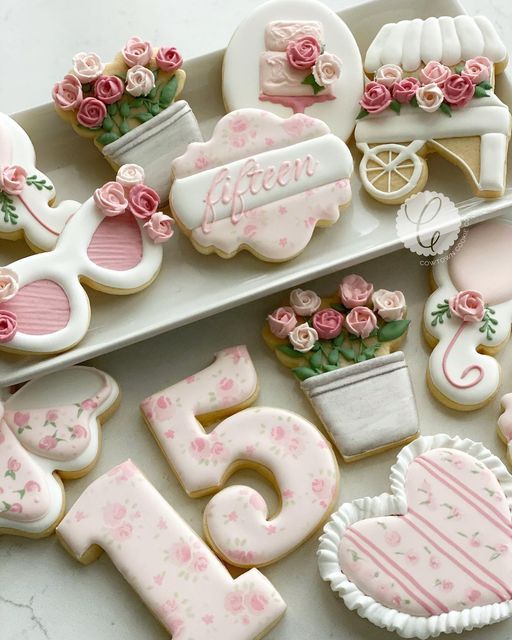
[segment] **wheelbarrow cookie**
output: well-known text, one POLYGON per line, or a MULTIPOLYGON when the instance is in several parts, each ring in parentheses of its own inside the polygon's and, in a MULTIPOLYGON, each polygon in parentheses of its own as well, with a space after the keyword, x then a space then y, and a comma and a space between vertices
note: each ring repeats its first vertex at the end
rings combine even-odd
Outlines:
POLYGON ((492 198, 502 196, 505 190, 507 152, 511 127, 511 116, 508 108, 495 93, 495 76, 504 70, 508 60, 508 54, 494 27, 486 17, 460 16, 407 20, 383 26, 368 49, 365 60, 365 69, 372 79, 367 83, 360 102, 361 107, 355 131, 356 145, 363 155, 360 165, 360 175, 364 188, 373 198, 387 204, 398 204, 414 193, 423 189, 428 177, 426 155, 433 152, 438 153, 461 169, 476 196, 492 198))
POLYGON ((396 632, 402 637, 422 639, 482 627, 510 618, 512 611, 512 570, 511 537, 512 478, 502 462, 481 444, 465 439, 440 434, 421 438, 401 450, 390 476, 391 492, 343 504, 333 515, 320 539, 318 562, 321 576, 343 600, 346 606, 379 627, 396 632))
POLYGON ((175 47, 153 48, 150 43, 133 36, 111 63, 105 65, 97 54, 81 52, 73 56, 73 68, 53 89, 52 96, 58 114, 71 125, 79 135, 92 139, 115 170, 125 164, 139 164, 145 169, 147 184, 157 191, 162 202, 166 201, 169 190, 171 161, 185 150, 189 142, 202 140, 196 119, 186 101, 175 102, 183 90, 186 74, 182 68, 183 58, 175 47))
POLYGON ((500 366, 493 356, 509 341, 512 316, 512 291, 511 282, 512 264, 510 248, 512 240, 512 225, 503 219, 479 224, 468 230, 458 249, 446 260, 441 259, 434 264, 432 275, 436 289, 426 302, 423 320, 425 337, 433 350, 428 364, 427 379, 429 387, 436 398, 449 407, 461 410, 479 409, 492 399, 500 384, 500 366))
POLYGON ((109 182, 96 190, 93 196, 85 202, 66 225, 53 251, 23 258, 0 270, 0 349, 35 354, 49 354, 68 350, 81 340, 87 332, 90 321, 90 303, 83 284, 107 293, 122 295, 137 292, 150 285, 159 273, 163 257, 163 244, 173 235, 173 219, 159 211, 159 195, 144 183, 144 173, 141 167, 134 165, 125 165, 119 169, 115 182, 109 182))
POLYGON ((361 56, 353 35, 343 21, 322 3, 315 0, 270 0, 257 8, 238 26, 226 50, 223 66, 223 96, 228 111, 249 107, 260 107, 285 118, 294 113, 306 113, 327 123, 333 133, 345 141, 350 137, 358 110, 358 100, 363 88, 363 73, 361 56))
POLYGON ((50 250, 54 247, 62 229, 68 220, 81 206, 79 202, 68 200, 63 201, 58 205, 54 205, 56 191, 50 179, 36 168, 36 160, 34 147, 28 135, 15 120, 0 112, 0 238, 14 240, 24 237, 28 245, 36 251, 50 250))
POLYGON ((351 155, 345 143, 332 133, 325 123, 303 114, 297 114, 285 119, 259 109, 241 109, 224 116, 217 124, 209 142, 190 144, 185 154, 172 163, 174 180, 169 199, 175 219, 198 251, 205 254, 214 253, 229 259, 242 250, 248 250, 262 260, 276 262, 288 260, 296 256, 308 245, 316 226, 329 226, 339 219, 340 207, 347 205, 351 198, 350 178, 353 166, 351 155))
POLYGON ((104 372, 90 367, 77 366, 34 379, 23 386, 0 405, 0 534, 11 534, 36 538, 50 535, 64 514, 65 495, 62 479, 82 477, 93 468, 101 448, 101 436, 99 427, 117 408, 119 389, 114 380, 104 372))
POLYGON ((288 303, 269 314, 263 330, 263 338, 283 365, 290 368, 301 383, 301 387, 346 462, 350 462, 395 446, 407 443, 418 435, 418 417, 409 372, 403 353, 397 351, 408 329, 409 321, 405 319, 406 305, 403 293, 399 291, 376 290, 360 276, 354 274, 344 277, 336 295, 322 299, 313 291, 296 289, 291 292, 288 303))

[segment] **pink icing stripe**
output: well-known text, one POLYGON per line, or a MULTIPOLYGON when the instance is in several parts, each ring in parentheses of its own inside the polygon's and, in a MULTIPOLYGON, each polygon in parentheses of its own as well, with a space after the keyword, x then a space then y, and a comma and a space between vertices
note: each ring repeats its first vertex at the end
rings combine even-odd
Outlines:
POLYGON ((462 332, 467 323, 463 321, 462 322, 449 344, 442 358, 442 369, 445 376, 449 383, 456 388, 463 389, 471 388, 480 383, 484 376, 483 368, 479 365, 473 364, 465 368, 460 377, 461 381, 472 371, 478 371, 478 375, 473 381, 464 384, 455 381, 451 376, 448 371, 447 361, 452 349, 462 332))
POLYGON ((504 594, 478 576, 460 562, 443 547, 439 545, 431 538, 419 527, 408 519, 408 514, 421 519, 421 516, 411 509, 402 519, 431 545, 435 549, 446 557, 461 570, 476 582, 493 593, 503 601, 508 600, 512 592, 499 578, 486 569, 476 560, 467 553, 460 547, 441 532, 425 519, 422 520, 424 524, 430 527, 434 533, 450 544, 471 563, 486 574, 503 588, 508 594, 504 594))
POLYGON ((491 503, 462 482, 455 476, 436 462, 425 456, 418 456, 423 460, 445 475, 462 489, 466 491, 474 498, 480 502, 489 509, 510 529, 512 525, 509 519, 505 516, 491 503))
POLYGON ((335 96, 331 94, 326 94, 314 96, 274 96, 261 93, 259 97, 259 101, 266 101, 275 104, 279 104, 285 107, 292 109, 294 113, 304 113, 305 109, 317 103, 321 103, 327 101, 334 100, 335 96))
POLYGON ((20 201, 32 217, 46 230, 55 236, 59 236, 59 233, 51 228, 42 221, 35 213, 30 207, 24 198, 23 198, 21 194, 18 197, 20 201))
POLYGON ((512 538, 512 534, 509 524, 508 528, 503 526, 501 522, 494 520, 492 517, 476 504, 465 494, 455 486, 454 486, 445 478, 444 478, 431 468, 429 466, 422 458, 418 457, 416 460, 429 474, 447 487, 461 498, 481 515, 497 528, 501 530, 504 534, 511 538, 512 538))
POLYGON ((428 599, 443 612, 449 612, 448 608, 439 600, 419 583, 415 579, 412 575, 405 570, 381 549, 370 540, 364 536, 361 532, 356 529, 351 529, 351 532, 356 535, 372 549, 377 553, 414 586, 424 596, 428 599))
POLYGON ((435 610, 431 608, 429 604, 419 597, 386 567, 361 544, 348 533, 345 533, 345 538, 355 546, 363 553, 365 553, 378 568, 389 576, 394 581, 414 600, 430 615, 436 615, 435 610))

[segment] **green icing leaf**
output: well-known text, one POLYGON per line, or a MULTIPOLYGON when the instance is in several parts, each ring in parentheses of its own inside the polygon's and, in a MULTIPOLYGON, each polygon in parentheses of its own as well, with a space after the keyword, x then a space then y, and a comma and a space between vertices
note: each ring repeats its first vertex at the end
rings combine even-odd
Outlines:
POLYGON ((129 125, 126 119, 123 119, 119 126, 119 130, 122 136, 129 132, 129 125))
POLYGON ((344 347, 340 349, 340 352, 344 359, 350 361, 354 361, 356 357, 355 352, 353 349, 344 347))
POLYGON ((18 221, 18 215, 16 212, 16 208, 13 201, 11 196, 0 190, 0 210, 4 216, 4 222, 16 225, 18 221))
POLYGON ((288 345, 285 344, 277 346, 277 350, 281 352, 287 356, 293 358, 301 358, 305 355, 297 351, 292 347, 288 345))
POLYGON ((344 337, 343 333, 333 339, 333 345, 338 348, 342 346, 345 340, 345 335, 344 337))
POLYGON ((323 366, 323 368, 325 372, 329 372, 335 370, 337 370, 339 367, 336 365, 331 364, 327 364, 323 366))
POLYGON ((312 369, 308 367, 300 367, 292 369, 292 371, 296 377, 300 380, 304 380, 313 376, 317 375, 315 371, 312 369))
POLYGON ((107 112, 109 115, 110 116, 114 116, 117 114, 118 110, 117 104, 113 103, 115 104, 111 104, 107 105, 107 112))
POLYGON ((460 75, 464 68, 463 64, 455 67, 455 73, 460 75))
POLYGON ((137 119, 141 122, 145 122, 151 119, 153 116, 152 114, 148 112, 146 112, 138 114, 134 117, 137 119))
POLYGON ((322 361, 323 355, 321 350, 316 351, 311 357, 309 361, 311 367, 315 369, 317 369, 322 365, 322 361))
POLYGON ((105 132, 98 136, 97 141, 99 144, 106 145, 111 143, 119 139, 119 137, 116 133, 112 132, 105 132))
POLYGON ((333 303, 329 306, 333 309, 341 313, 346 313, 346 309, 345 308, 342 304, 337 303, 333 303))
POLYGON ((479 85, 478 84, 475 88, 475 95, 474 93, 475 98, 489 97, 489 95, 485 89, 479 85))
POLYGON ((160 106, 157 104, 155 104, 151 106, 150 111, 154 116, 158 115, 158 114, 160 111, 160 106))
POLYGON ((452 110, 450 106, 445 102, 443 101, 440 106, 440 110, 445 114, 450 117, 452 116, 452 110))
POLYGON ((369 115, 369 113, 366 109, 362 108, 361 108, 357 116, 356 117, 357 120, 361 119, 369 115))
POLYGON ((338 349, 332 349, 329 354, 328 357, 328 363, 332 365, 338 365, 339 353, 338 349))
POLYGON ((129 117, 130 113, 130 109, 129 105, 125 102, 121 102, 119 105, 119 111, 122 117, 125 118, 129 117))
POLYGON ((153 87, 153 88, 149 93, 147 96, 149 99, 154 99, 156 95, 157 91, 157 87, 153 87))
POLYGON ((102 126, 103 130, 107 132, 109 132, 113 129, 114 125, 114 122, 110 116, 106 116, 103 121, 102 126))
POLYGON ((401 107, 401 103, 396 100, 392 100, 390 104, 390 108, 398 114, 400 114, 401 107))
POLYGON ((83 93, 87 93, 91 91, 92 88, 90 83, 86 83, 82 85, 82 89, 83 93))
POLYGON ((302 84, 311 86, 315 95, 316 95, 321 91, 325 89, 325 87, 318 84, 315 79, 313 74, 312 73, 307 76, 306 76, 302 82, 302 84))
POLYGON ((378 334, 378 341, 383 342, 395 340, 400 337, 406 332, 410 322, 409 320, 397 320, 386 323, 380 328, 378 334))
POLYGON ((140 108, 144 103, 144 99, 142 98, 136 98, 131 101, 131 107, 136 108, 140 108))
POLYGON ((492 85, 488 81, 484 81, 480 83, 476 86, 480 87, 485 90, 490 90, 492 89, 492 85))
POLYGON ((418 104, 416 96, 413 96, 410 102, 410 104, 414 107, 418 107, 418 104))
POLYGON ((176 75, 173 75, 169 81, 164 85, 161 91, 159 98, 159 103, 162 108, 166 108, 170 105, 174 98, 177 90, 178 82, 176 75))
POLYGON ((43 178, 38 179, 36 175, 31 175, 26 178, 26 184, 29 186, 34 186, 38 191, 42 191, 44 189, 51 191, 53 186, 49 183, 43 178))

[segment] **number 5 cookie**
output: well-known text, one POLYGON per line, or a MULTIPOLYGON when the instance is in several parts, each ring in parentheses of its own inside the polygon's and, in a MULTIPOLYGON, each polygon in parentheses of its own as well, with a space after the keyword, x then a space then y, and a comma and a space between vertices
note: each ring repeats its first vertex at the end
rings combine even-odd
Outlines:
POLYGON ((430 389, 436 398, 448 406, 460 410, 473 410, 485 405, 495 394, 500 383, 500 366, 492 356, 502 348, 509 339, 512 314, 511 257, 512 225, 505 221, 490 221, 471 228, 460 241, 460 249, 447 260, 439 260, 433 268, 432 274, 436 290, 427 301, 424 312, 424 330, 427 341, 433 348, 428 367, 427 378, 430 389))

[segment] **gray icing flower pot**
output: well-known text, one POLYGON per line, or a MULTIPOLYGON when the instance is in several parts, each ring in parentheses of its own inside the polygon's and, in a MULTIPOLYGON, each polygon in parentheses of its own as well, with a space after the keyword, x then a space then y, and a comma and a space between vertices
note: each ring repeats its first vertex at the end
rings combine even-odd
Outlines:
POLYGON ((310 401, 315 411, 338 448, 345 461, 352 461, 374 452, 407 443, 419 435, 419 425, 417 411, 409 371, 402 352, 395 352, 388 355, 382 356, 306 379, 301 384, 302 389, 310 401))
POLYGON ((151 187, 157 191, 162 203, 167 203, 171 184, 171 166, 172 160, 183 154, 191 142, 202 142, 203 139, 195 116, 187 101, 181 100, 176 102, 146 122, 133 129, 117 140, 103 147, 102 152, 111 163, 119 167, 124 164, 133 163, 142 166, 145 172, 145 184, 151 187))

